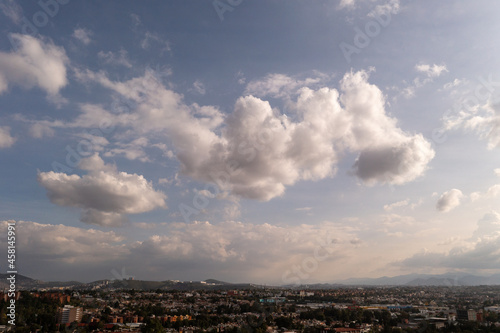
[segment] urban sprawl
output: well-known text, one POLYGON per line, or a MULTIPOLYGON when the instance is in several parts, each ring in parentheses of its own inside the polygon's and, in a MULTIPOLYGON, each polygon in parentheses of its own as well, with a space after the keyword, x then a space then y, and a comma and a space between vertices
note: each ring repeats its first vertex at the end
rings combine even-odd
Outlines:
POLYGON ((500 332, 500 286, 380 287, 342 287, 330 289, 271 288, 267 287, 240 289, 216 289, 180 290, 157 289, 153 290, 95 287, 87 289, 25 290, 16 292, 16 326, 8 325, 7 308, 9 299, 6 293, 0 295, 0 331, 25 332, 180 332, 184 333, 207 332, 308 332, 329 333, 414 332, 418 333, 435 332, 500 332))

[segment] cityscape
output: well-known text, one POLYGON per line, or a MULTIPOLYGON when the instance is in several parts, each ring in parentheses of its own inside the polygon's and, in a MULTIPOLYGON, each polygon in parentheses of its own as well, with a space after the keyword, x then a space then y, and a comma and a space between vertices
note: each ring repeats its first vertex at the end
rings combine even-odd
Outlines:
MULTIPOLYGON (((16 331, 37 332, 272 332, 312 332, 353 333, 400 332, 500 332, 500 286, 402 286, 339 286, 322 290, 320 286, 275 287, 252 285, 237 285, 214 280, 191 282, 170 281, 172 286, 149 290, 144 284, 130 278, 126 280, 102 280, 85 286, 44 288, 36 291, 22 290, 16 292, 16 299, 21 309, 18 314, 16 331), (136 289, 131 286, 144 287, 136 289)), ((1 330, 6 332, 7 294, 0 294, 2 323, 1 330)))
POLYGON ((483 0, 43 0, 0 0, 0 333, 82 333, 127 332, 144 333, 500 333, 500 56, 500 1, 483 0))

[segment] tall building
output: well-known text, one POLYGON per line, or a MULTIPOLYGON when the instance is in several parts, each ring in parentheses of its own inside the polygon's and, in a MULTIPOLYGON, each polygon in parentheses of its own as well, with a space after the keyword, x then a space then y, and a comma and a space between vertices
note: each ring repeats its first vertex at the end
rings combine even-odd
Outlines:
POLYGON ((78 307, 74 307, 70 305, 66 305, 62 308, 59 308, 58 313, 58 322, 61 324, 66 324, 71 323, 75 321, 80 322, 82 318, 82 308, 78 307))
POLYGON ((458 320, 471 321, 476 321, 477 319, 477 315, 476 311, 470 309, 468 310, 457 310, 457 318, 458 320))

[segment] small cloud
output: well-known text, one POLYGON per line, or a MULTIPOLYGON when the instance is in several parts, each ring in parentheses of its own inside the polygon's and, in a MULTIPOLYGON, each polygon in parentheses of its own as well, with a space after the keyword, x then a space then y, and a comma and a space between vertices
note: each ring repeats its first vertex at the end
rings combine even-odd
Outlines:
POLYGON ((119 65, 125 66, 125 67, 129 68, 133 67, 129 60, 127 51, 123 49, 122 49, 117 53, 100 51, 98 54, 99 59, 106 63, 106 64, 119 65))
POLYGON ((12 147, 11 146, 15 143, 16 139, 10 135, 10 129, 11 128, 3 126, 5 127, 0 127, 0 149, 12 147))
POLYGON ((338 6, 338 9, 353 9, 355 4, 355 0, 341 0, 338 6))
POLYGON ((401 201, 386 205, 383 207, 385 211, 389 212, 393 210, 394 208, 407 206, 409 203, 409 199, 407 199, 402 201, 401 201))
POLYGON ((196 92, 201 95, 205 95, 206 92, 204 84, 199 80, 197 80, 193 83, 193 87, 196 92))
POLYGON ((470 196, 471 201, 476 201, 483 198, 488 199, 497 197, 500 193, 500 184, 496 184, 492 186, 484 193, 478 192, 473 192, 470 196))
POLYGON ((141 42, 141 48, 145 50, 149 49, 151 47, 152 43, 153 42, 154 42, 160 45, 161 49, 161 53, 162 55, 165 51, 170 52, 171 52, 170 42, 164 40, 158 35, 154 33, 147 31, 144 38, 141 42))
POLYGON ((459 190, 457 189, 453 189, 444 193, 443 193, 437 202, 436 207, 437 210, 441 212, 448 212, 457 207, 460 205, 461 198, 463 197, 463 193, 459 190))
POLYGON ((455 79, 451 82, 446 83, 443 87, 445 89, 449 89, 459 86, 463 81, 459 79, 455 79))
POLYGON ((246 83, 246 79, 243 72, 242 71, 238 71, 238 73, 236 75, 237 81, 238 79, 238 84, 242 85, 246 83))
POLYGON ((55 132, 51 127, 50 125, 45 123, 40 122, 36 122, 38 123, 33 124, 30 129, 29 131, 32 137, 38 139, 40 139, 44 137, 50 137, 54 136, 55 132))
POLYGON ((494 173, 497 175, 495 176, 499 176, 500 178, 500 168, 498 168, 494 170, 494 173))
POLYGON ((140 17, 136 14, 132 13, 131 15, 130 13, 130 17, 133 23, 134 27, 134 28, 138 28, 137 27, 142 24, 140 17))
POLYGON ((294 210, 299 211, 308 211, 312 210, 312 207, 303 207, 301 208, 297 208, 294 210))
POLYGON ((444 72, 448 72, 448 71, 445 65, 440 65, 432 64, 434 65, 425 64, 415 65, 415 69, 419 72, 425 73, 427 76, 431 78, 438 77, 444 72))
POLYGON ((240 207, 238 203, 232 203, 227 205, 226 205, 224 209, 224 215, 225 219, 230 220, 234 220, 240 217, 241 215, 240 207))
POLYGON ((378 18, 386 16, 390 16, 392 14, 396 14, 399 12, 400 8, 400 1, 398 0, 389 0, 387 3, 379 5, 376 6, 375 9, 370 12, 367 16, 370 17, 374 18, 378 18))
POLYGON ((87 45, 91 42, 91 38, 90 37, 92 34, 92 32, 87 29, 81 28, 77 28, 79 29, 75 29, 72 36, 80 41, 84 44, 87 45))

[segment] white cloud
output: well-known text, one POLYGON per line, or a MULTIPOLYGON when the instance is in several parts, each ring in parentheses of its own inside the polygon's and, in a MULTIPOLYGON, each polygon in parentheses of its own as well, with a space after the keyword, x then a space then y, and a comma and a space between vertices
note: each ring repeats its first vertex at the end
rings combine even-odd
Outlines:
POLYGON ((500 177, 500 168, 498 168, 494 170, 495 175, 500 177))
POLYGON ((310 87, 316 84, 323 83, 329 78, 325 75, 320 73, 314 73, 317 77, 308 77, 304 79, 294 78, 283 74, 273 73, 267 75, 263 79, 253 80, 247 84, 245 94, 247 94, 262 98, 270 96, 270 97, 279 98, 289 97, 297 92, 300 87, 310 87))
POLYGON ((463 194, 460 190, 456 189, 451 190, 443 193, 436 203, 436 209, 441 212, 448 212, 457 207, 460 205, 460 202, 463 196, 463 194))
POLYGON ((408 206, 409 202, 409 199, 405 199, 407 200, 400 201, 390 204, 384 205, 384 207, 383 207, 386 212, 389 212, 396 208, 401 207, 403 207, 408 206))
POLYGON ((105 164, 98 154, 81 160, 79 167, 83 170, 89 171, 87 175, 81 176, 52 172, 39 172, 38 181, 46 190, 51 201, 57 205, 82 208, 83 212, 81 220, 86 223, 107 226, 117 226, 123 224, 126 220, 125 215, 147 212, 157 208, 166 208, 165 201, 166 197, 163 193, 155 191, 150 183, 141 175, 118 172, 114 166, 105 164))
POLYGON ((472 201, 475 201, 483 198, 488 199, 497 197, 500 193, 500 184, 496 184, 487 189, 486 193, 476 192, 471 193, 470 197, 472 201))
MULTIPOLYGON (((423 87, 428 84, 432 82, 443 73, 448 71, 445 65, 440 65, 432 64, 434 65, 424 64, 417 64, 414 69, 421 74, 413 79, 410 83, 405 81, 407 86, 400 91, 402 95, 407 98, 411 98, 415 96, 418 89, 423 87)), ((446 84, 444 88, 448 89, 452 87, 450 84, 446 84)), ((395 87, 396 91, 399 88, 395 87)))
POLYGON ((389 18, 391 14, 396 14, 399 12, 400 8, 400 1, 398 0, 390 0, 385 3, 386 4, 377 5, 368 15, 368 17, 385 17, 389 16, 389 18))
POLYGON ((110 81, 103 73, 87 72, 77 72, 79 79, 87 82, 95 81, 119 94, 132 103, 130 112, 111 113, 98 106, 87 105, 82 109, 83 113, 69 126, 98 126, 98 122, 104 120, 112 125, 128 129, 127 133, 140 137, 156 138, 160 135, 170 141, 181 168, 181 173, 197 180, 218 184, 220 189, 242 197, 261 200, 269 200, 284 193, 286 187, 300 180, 318 180, 335 175, 339 157, 346 152, 360 153, 352 172, 370 186, 376 183, 402 184, 413 180, 423 174, 434 154, 429 142, 419 134, 410 135, 397 127, 397 121, 386 114, 384 97, 379 88, 367 82, 368 76, 367 72, 347 73, 341 81, 340 92, 326 87, 315 90, 301 86, 305 84, 316 85, 318 81, 306 79, 299 81, 281 76, 279 81, 286 84, 275 84, 276 75, 269 76, 259 84, 249 85, 254 91, 284 97, 288 102, 292 118, 271 107, 270 103, 253 96, 240 97, 235 104, 234 111, 226 116, 213 106, 186 105, 181 95, 169 90, 149 71, 142 77, 123 82, 110 81), (266 93, 261 87, 262 82, 279 88, 266 93), (289 99, 289 94, 298 96, 295 102, 289 99))
POLYGON ((356 0, 340 0, 340 2, 338 6, 339 9, 343 9, 346 8, 351 9, 349 8, 354 8, 354 7, 356 0))
POLYGON ((116 53, 109 51, 108 52, 100 51, 98 54, 99 59, 100 59, 107 64, 118 65, 124 66, 131 69, 132 65, 128 58, 128 54, 126 50, 122 49, 119 49, 121 50, 116 53))
POLYGON ((15 143, 16 139, 10 135, 10 128, 5 126, 0 126, 0 149, 8 148, 12 146, 15 143))
MULTIPOLYGON (((477 94, 477 86, 475 92, 472 88, 468 91, 462 91, 460 94, 459 105, 454 113, 443 118, 443 129, 450 130, 461 129, 475 133, 482 139, 488 141, 488 149, 500 148, 500 104, 491 97, 483 102, 478 100, 478 104, 471 105, 471 97, 477 98, 472 94, 477 94)), ((491 74, 488 80, 492 81, 491 74)))
POLYGON ((51 41, 44 41, 28 35, 12 34, 12 39, 19 44, 17 50, 9 53, 0 52, 0 94, 6 91, 11 84, 15 84, 28 89, 36 86, 45 91, 50 95, 55 95, 67 84, 66 71, 66 66, 69 61, 63 48, 56 46, 51 41))
POLYGON ((454 88, 460 85, 464 82, 464 80, 456 79, 455 79, 451 82, 447 83, 442 87, 447 90, 454 88))
POLYGON ((119 147, 109 149, 106 153, 102 154, 106 157, 111 157, 119 155, 122 155, 129 160, 139 160, 142 162, 150 162, 150 160, 146 153, 145 148, 150 145, 148 139, 144 137, 140 137, 132 141, 126 143, 118 142, 117 145, 119 147))
POLYGON ((421 72, 425 74, 429 77, 431 78, 438 77, 444 72, 448 72, 448 71, 445 65, 440 65, 432 64, 434 65, 424 64, 420 64, 415 66, 415 69, 419 72, 421 72))
POLYGON ((75 29, 72 36, 86 45, 90 44, 92 32, 90 30, 83 28, 79 28, 75 29))

